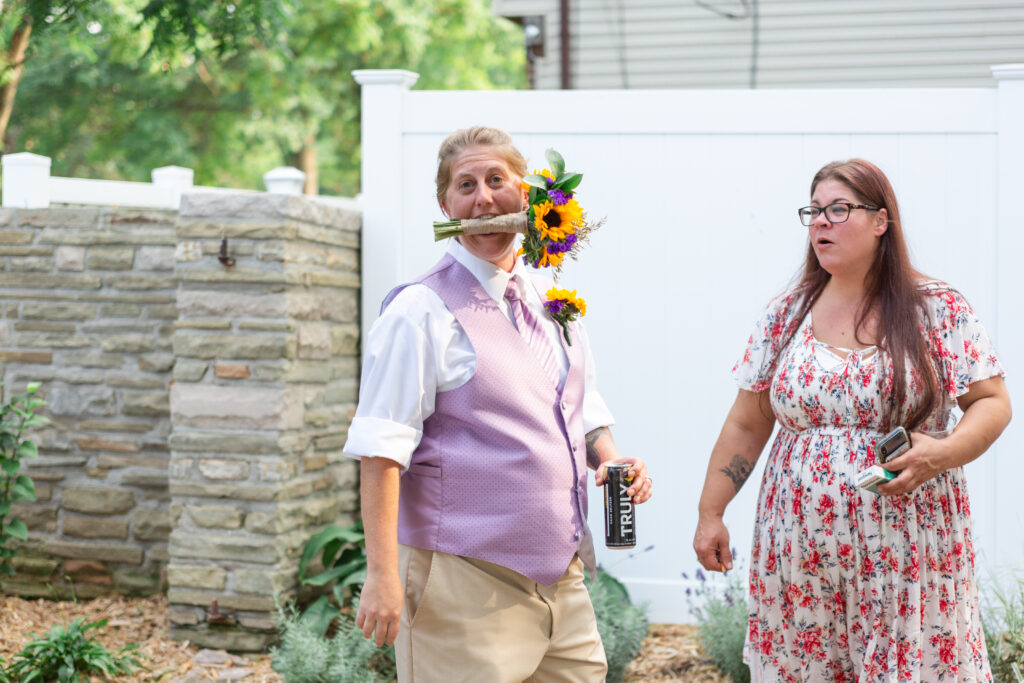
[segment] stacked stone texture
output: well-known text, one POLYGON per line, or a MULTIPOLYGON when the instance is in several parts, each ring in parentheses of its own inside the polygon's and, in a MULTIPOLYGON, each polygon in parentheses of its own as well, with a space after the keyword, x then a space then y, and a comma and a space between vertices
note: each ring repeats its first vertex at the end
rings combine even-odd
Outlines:
POLYGON ((158 592, 167 583, 172 634, 203 645, 241 650, 262 649, 272 638, 276 597, 285 601, 297 591, 296 567, 305 541, 325 525, 355 520, 357 466, 340 454, 358 394, 359 213, 354 209, 285 194, 186 194, 180 212, 78 207, 0 211, 0 371, 6 397, 38 380, 52 425, 35 433, 41 457, 25 463, 36 484, 39 501, 15 509, 30 526, 30 542, 20 547, 15 577, 0 584, 3 591, 31 595, 158 592), (233 265, 223 265, 218 258, 223 238, 233 265))
POLYGON ((32 436, 40 445, 40 458, 24 462, 25 471, 35 480, 38 502, 16 505, 13 513, 26 520, 32 536, 12 564, 19 574, 0 583, 3 592, 31 595, 75 594, 81 598, 115 590, 125 593, 150 593, 160 590, 170 530, 167 437, 170 431, 168 387, 175 360, 172 349, 173 323, 177 317, 176 298, 174 212, 85 207, 66 207, 34 210, 0 210, 0 367, 6 399, 32 381, 40 381, 51 425, 32 436))
POLYGON ((184 197, 176 228, 179 287, 173 346, 176 362, 170 397, 172 418, 170 478, 172 529, 168 573, 172 634, 204 645, 239 650, 261 649, 272 639, 276 599, 287 600, 297 589, 296 568, 304 543, 326 523, 353 521, 356 507, 356 465, 340 454, 357 399, 358 376, 359 214, 307 198, 284 195, 192 195, 184 197), (223 239, 231 267, 219 262, 223 239))

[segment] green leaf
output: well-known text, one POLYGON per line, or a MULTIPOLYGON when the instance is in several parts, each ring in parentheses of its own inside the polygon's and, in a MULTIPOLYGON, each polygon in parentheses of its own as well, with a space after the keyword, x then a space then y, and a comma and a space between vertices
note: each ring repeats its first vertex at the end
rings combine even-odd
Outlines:
POLYGON ((546 158, 550 167, 552 173, 556 179, 560 178, 565 172, 565 165, 563 157, 554 148, 548 148, 545 153, 546 158))
POLYGON ((8 535, 23 541, 26 541, 28 537, 28 531, 24 521, 19 518, 14 518, 5 525, 4 532, 8 535))
POLYGON ((300 623, 307 624, 321 637, 325 635, 332 621, 341 614, 338 608, 331 604, 328 600, 327 596, 320 596, 316 601, 307 607, 300 618, 300 623))
POLYGON ((32 490, 18 484, 11 486, 11 500, 19 502, 31 502, 37 500, 36 494, 32 490))
POLYGON ((8 501, 0 501, 0 519, 6 516, 9 512, 11 508, 11 503, 8 501))
POLYGON ((16 459, 4 459, 0 461, 0 470, 9 477, 16 477, 20 469, 20 462, 16 459))
POLYGON ((548 186, 547 184, 547 180, 544 176, 537 174, 531 174, 523 177, 522 181, 528 185, 546 191, 548 186))
POLYGON ((26 440, 27 441, 22 441, 18 447, 17 454, 19 458, 34 458, 38 456, 38 447, 34 442, 26 440))
POLYGON ((580 183, 582 179, 582 174, 578 173, 571 173, 566 175, 553 185, 553 189, 558 189, 566 193, 574 190, 580 183))
POLYGON ((365 568, 366 560, 361 558, 349 562, 326 570, 312 577, 308 577, 302 581, 307 585, 321 586, 343 577, 350 575, 361 566, 365 568))
POLYGON ((354 572, 343 579, 340 583, 340 587, 346 587, 352 585, 358 585, 360 586, 365 583, 367 576, 367 570, 365 567, 355 572, 354 572))
POLYGON ((358 543, 363 541, 365 537, 360 524, 343 527, 338 525, 330 526, 311 537, 305 546, 298 567, 298 577, 301 582, 306 583, 306 572, 309 564, 319 551, 327 545, 340 539, 349 542, 358 543))

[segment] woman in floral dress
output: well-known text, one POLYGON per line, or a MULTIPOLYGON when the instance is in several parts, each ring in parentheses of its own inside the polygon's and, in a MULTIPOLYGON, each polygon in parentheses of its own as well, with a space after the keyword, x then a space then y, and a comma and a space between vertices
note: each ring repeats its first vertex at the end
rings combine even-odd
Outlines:
POLYGON ((914 270, 909 261, 894 193, 885 175, 870 162, 857 159, 825 165, 811 181, 811 204, 799 213, 810 234, 805 266, 799 284, 769 303, 733 372, 741 388, 712 451, 693 545, 704 568, 724 571, 732 567, 728 532, 722 520, 725 507, 749 476, 777 421, 780 427, 765 468, 756 513, 751 565, 749 625, 744 655, 754 681, 859 682, 992 681, 982 630, 976 585, 969 502, 962 466, 983 454, 1010 420, 1010 404, 998 358, 984 328, 961 293, 914 270), (912 449, 882 466, 900 474, 873 493, 854 486, 857 473, 878 462, 874 448, 878 438, 900 424, 912 433, 912 449), (964 413, 955 427, 949 416, 957 405, 964 413))

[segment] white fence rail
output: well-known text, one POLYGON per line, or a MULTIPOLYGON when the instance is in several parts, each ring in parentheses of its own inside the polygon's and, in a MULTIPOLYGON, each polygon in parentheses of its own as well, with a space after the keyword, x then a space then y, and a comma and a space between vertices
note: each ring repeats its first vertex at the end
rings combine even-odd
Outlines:
MULTIPOLYGON (((4 176, 2 206, 12 208, 47 208, 51 203, 62 204, 110 205, 146 208, 178 209, 182 193, 199 192, 243 193, 256 191, 193 185, 193 169, 174 166, 164 167, 152 170, 152 183, 57 177, 50 176, 51 160, 47 157, 27 152, 2 156, 2 164, 4 176)), ((301 194, 305 173, 292 167, 278 167, 264 174, 264 182, 269 193, 301 194)))
MULTIPOLYGON (((563 153, 569 169, 585 172, 580 201, 592 216, 608 218, 579 263, 568 266, 561 282, 585 296, 601 391, 618 419, 614 432, 622 452, 645 456, 658 482, 656 498, 639 510, 640 544, 654 549, 628 559, 620 552, 602 551, 598 558, 627 584, 636 598, 652 602, 652 617, 659 621, 687 621, 684 572, 697 567, 691 545, 707 457, 736 390, 728 373, 762 307, 797 271, 807 237, 794 212, 807 202, 812 173, 831 160, 860 156, 880 164, 895 184, 915 262, 922 271, 952 283, 967 295, 996 340, 1018 410, 1024 407, 1020 378, 1024 372, 1024 290, 1018 274, 1024 253, 1018 198, 1024 185, 1024 64, 993 67, 997 88, 710 91, 427 92, 409 90, 417 75, 401 71, 355 71, 363 89, 363 321, 368 328, 387 289, 426 270, 446 248, 432 242, 430 223, 441 218, 432 189, 439 143, 450 131, 485 123, 506 128, 538 169, 549 146, 563 153)), ((1024 510, 1017 501, 1024 476, 1024 427, 1018 417, 993 449, 968 467, 981 574, 993 566, 1024 565, 1024 510)), ((726 520, 742 557, 748 554, 760 467, 727 511, 726 520)), ((591 525, 601 535, 598 492, 592 491, 591 525)))

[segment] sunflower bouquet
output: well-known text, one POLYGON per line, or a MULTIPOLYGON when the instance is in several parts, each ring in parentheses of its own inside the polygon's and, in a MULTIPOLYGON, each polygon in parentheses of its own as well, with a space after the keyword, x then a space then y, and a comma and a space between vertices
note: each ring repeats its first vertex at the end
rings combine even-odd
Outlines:
MULTIPOLYGON (((435 241, 464 234, 468 235, 501 232, 525 234, 517 256, 522 256, 525 264, 537 268, 552 267, 556 282, 566 255, 576 260, 579 251, 588 240, 590 233, 601 225, 604 221, 588 222, 582 208, 574 197, 575 191, 582 179, 582 173, 566 172, 563 158, 555 149, 548 149, 545 156, 550 167, 522 178, 523 186, 527 191, 528 207, 525 211, 488 218, 433 222, 435 241)), ((547 300, 544 305, 548 313, 561 327, 567 343, 572 344, 568 324, 586 313, 586 302, 576 292, 553 287, 546 294, 547 300)))
POLYGON ((488 218, 434 222, 435 241, 463 234, 482 234, 498 232, 524 233, 524 237, 519 254, 526 264, 537 268, 552 267, 558 275, 566 255, 576 260, 579 251, 588 239, 590 232, 600 227, 601 222, 589 223, 582 208, 574 197, 575 191, 582 179, 582 174, 565 171, 564 159, 555 149, 547 149, 546 158, 551 168, 536 172, 523 178, 524 189, 528 189, 528 207, 525 211, 488 218))

